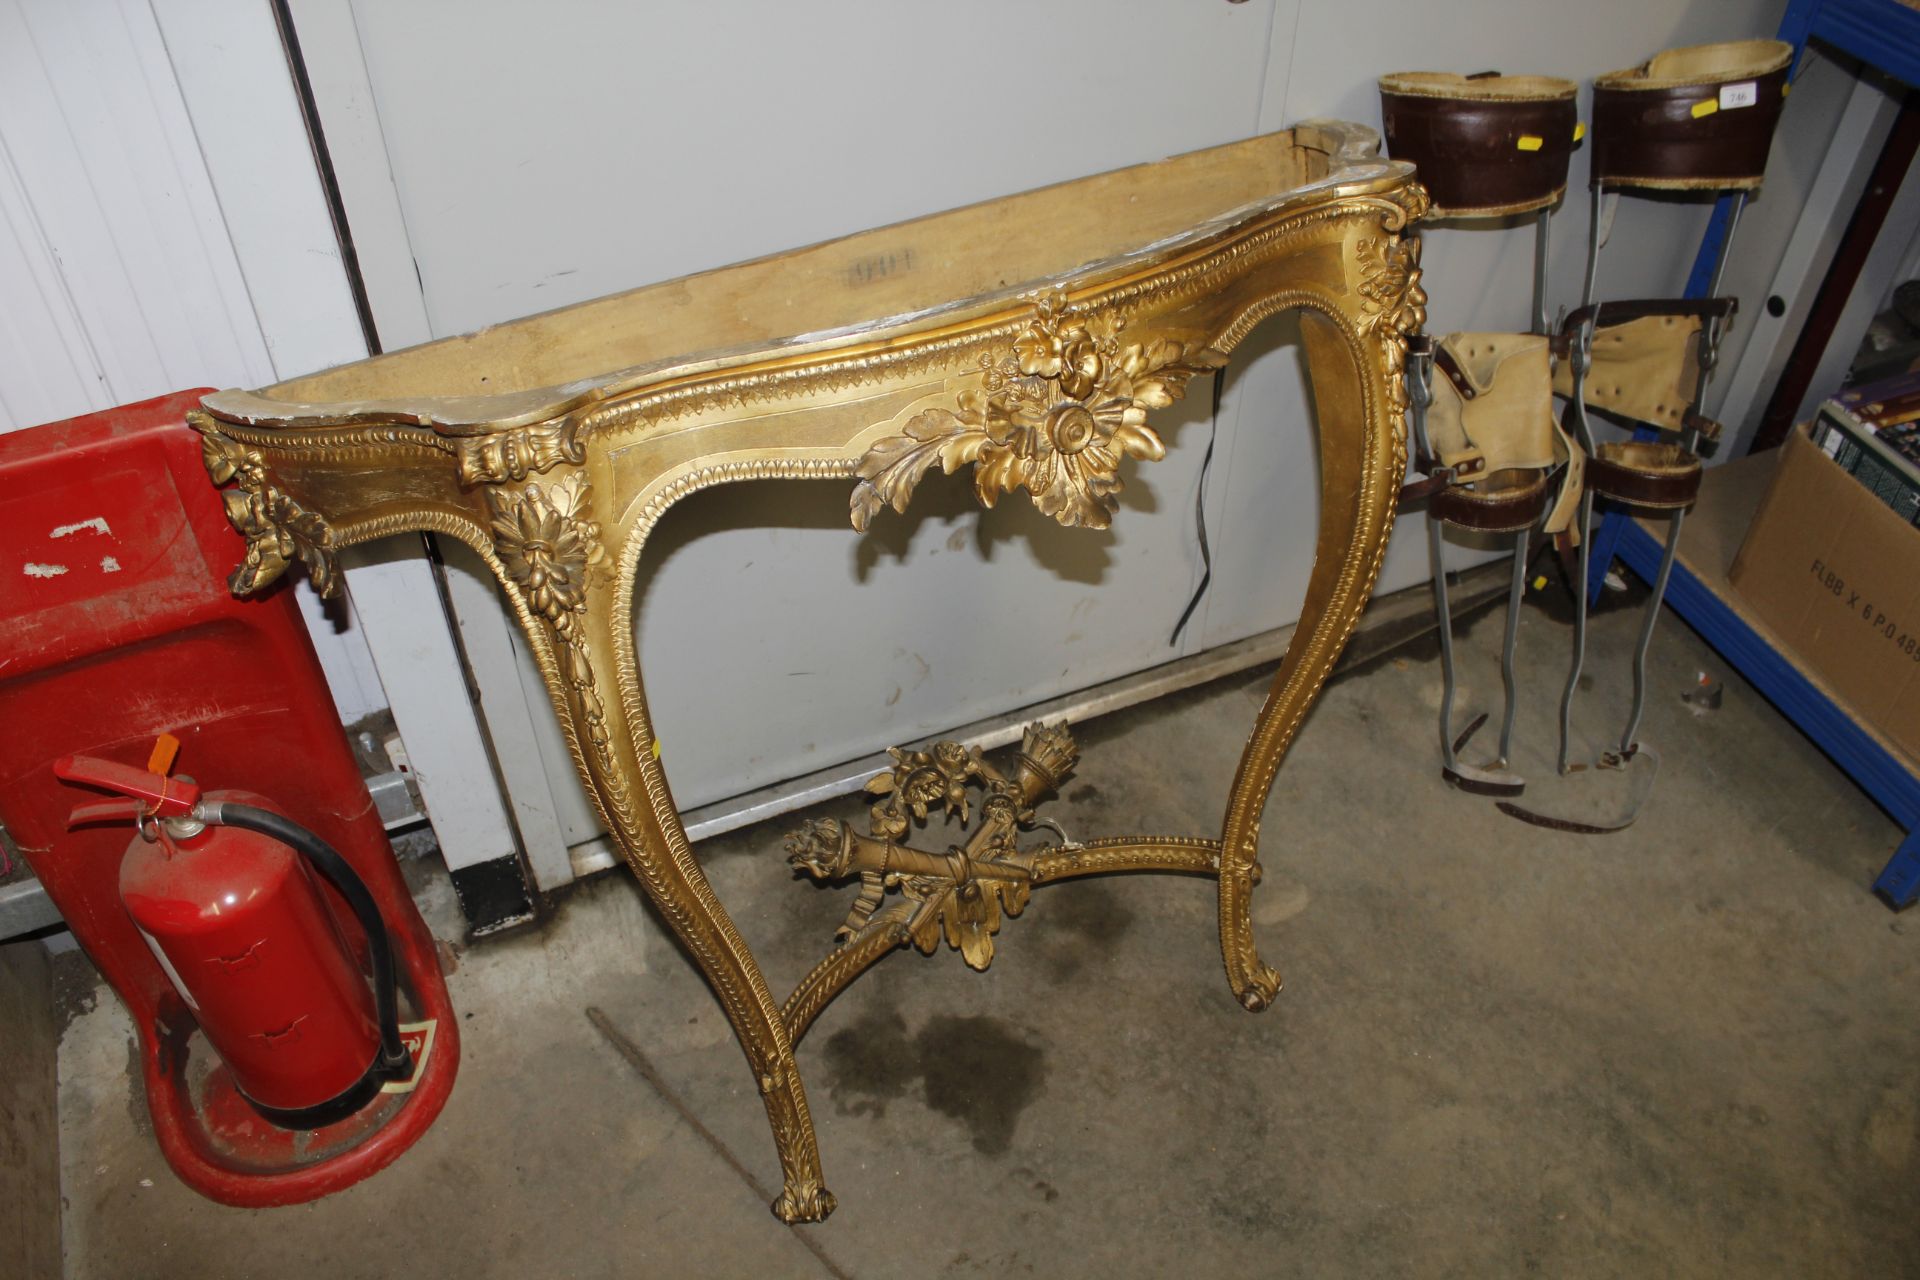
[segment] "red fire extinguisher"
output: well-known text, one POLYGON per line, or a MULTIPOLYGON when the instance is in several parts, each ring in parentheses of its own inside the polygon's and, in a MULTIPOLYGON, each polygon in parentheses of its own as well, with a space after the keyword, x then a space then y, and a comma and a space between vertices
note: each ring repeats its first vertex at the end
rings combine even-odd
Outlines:
POLYGON ((286 1129, 313 1130, 351 1115, 377 1095, 386 1081, 408 1077, 412 1061, 399 1029, 396 975, 391 944, 373 897, 349 863, 315 834, 268 809, 203 797, 195 782, 82 755, 56 761, 56 775, 131 798, 80 805, 70 815, 69 824, 132 819, 139 829, 120 866, 120 897, 160 965, 227 1066, 240 1092, 267 1121, 286 1129), (338 890, 365 934, 372 971, 371 989, 316 880, 315 872, 338 890))

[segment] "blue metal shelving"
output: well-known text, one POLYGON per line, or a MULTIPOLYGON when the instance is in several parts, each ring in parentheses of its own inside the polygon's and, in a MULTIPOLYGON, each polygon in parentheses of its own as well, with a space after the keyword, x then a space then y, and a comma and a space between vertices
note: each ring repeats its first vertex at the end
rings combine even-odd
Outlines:
MULTIPOLYGON (((1807 677, 1791 655, 1778 648, 1687 565, 1684 541, 1680 561, 1675 565, 1665 601, 1909 832, 1872 887, 1895 908, 1911 905, 1920 895, 1920 776, 1807 677)), ((1790 0, 1777 35, 1795 46, 1795 73, 1809 41, 1815 39, 1911 86, 1920 84, 1920 12, 1894 0, 1790 0)), ((1664 545, 1643 526, 1620 512, 1609 512, 1595 532, 1588 591, 1595 599, 1615 557, 1644 579, 1653 579, 1664 545)), ((1685 297, 1704 297, 1727 226, 1732 197, 1724 195, 1718 202, 1689 277, 1685 297)))
MULTIPOLYGON (((1909 833, 1872 888, 1894 907, 1908 905, 1920 895, 1920 777, 1802 671, 1792 655, 1776 647, 1722 591, 1716 591, 1687 559, 1685 541, 1664 601, 1824 751, 1909 833)), ((1617 548, 1620 560, 1642 578, 1651 580, 1663 553, 1663 543, 1640 522, 1623 518, 1617 548)))

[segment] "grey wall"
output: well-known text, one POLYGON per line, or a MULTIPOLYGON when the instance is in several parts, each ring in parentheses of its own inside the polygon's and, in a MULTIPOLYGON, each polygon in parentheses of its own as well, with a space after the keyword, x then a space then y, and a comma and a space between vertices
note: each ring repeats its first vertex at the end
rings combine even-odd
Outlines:
MULTIPOLYGON (((1378 125, 1374 77, 1391 69, 1498 69, 1590 78, 1675 44, 1771 33, 1780 0, 1618 0, 1614 3, 1106 0, 925 6, 866 0, 832 4, 466 4, 457 22, 430 0, 354 4, 359 42, 431 329, 438 336, 915 215, 1334 114, 1378 125)), ((662 525, 640 622, 644 662, 668 771, 683 806, 724 796, 1292 621, 1308 571, 1315 520, 1315 458, 1297 348, 1283 326, 1254 337, 1229 374, 1217 423, 1205 387, 1160 422, 1171 456, 1130 476, 1123 515, 1110 534, 1059 530, 1016 496, 983 516, 957 483, 928 482, 907 518, 887 516, 864 538, 847 529, 845 485, 750 485, 696 496, 662 525), (1207 507, 1217 570, 1210 599, 1179 649, 1167 636, 1200 571, 1193 513, 1206 441, 1218 433, 1207 507)), ((1525 233, 1435 227, 1426 240, 1434 328, 1505 328, 1525 323, 1531 244, 1525 233)), ((1605 290, 1617 297, 1677 290, 1706 217, 1702 205, 1625 201, 1606 252, 1605 290)), ((1554 218, 1556 302, 1576 294, 1586 214, 1579 196, 1554 218)), ((1791 227, 1796 169, 1771 183, 1746 246, 1764 259, 1771 220, 1791 227)), ((1396 541, 1380 586, 1388 591, 1426 576, 1410 523, 1396 541)), ((1786 132, 1818 142, 1821 114, 1795 97, 1786 132)))

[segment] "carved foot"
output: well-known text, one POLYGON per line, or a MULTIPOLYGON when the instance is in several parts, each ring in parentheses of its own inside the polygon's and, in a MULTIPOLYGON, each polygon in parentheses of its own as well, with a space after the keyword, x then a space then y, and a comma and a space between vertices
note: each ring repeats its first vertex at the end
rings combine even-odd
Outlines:
POLYGON ((833 1194, 815 1180, 808 1179, 797 1182, 789 1181, 778 1199, 772 1202, 771 1209, 775 1216, 788 1225, 824 1222, 837 1206, 837 1201, 833 1194))
POLYGON ((1247 1011, 1257 1013, 1266 1010, 1277 996, 1282 984, 1281 976, 1277 971, 1262 963, 1249 978, 1247 987, 1238 993, 1240 1002, 1247 1011))

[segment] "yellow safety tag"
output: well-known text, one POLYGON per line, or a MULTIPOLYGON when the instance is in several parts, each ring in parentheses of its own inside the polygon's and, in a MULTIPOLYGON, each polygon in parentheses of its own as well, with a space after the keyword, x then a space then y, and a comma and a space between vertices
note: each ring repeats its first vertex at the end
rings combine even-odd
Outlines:
POLYGON ((1696 103, 1691 107, 1691 115, 1697 119, 1716 113, 1720 108, 1717 99, 1709 98, 1696 103))
POLYGON ((1545 139, 1534 135, 1521 135, 1516 142, 1517 149, 1528 152, 1539 151, 1543 145, 1545 139))

